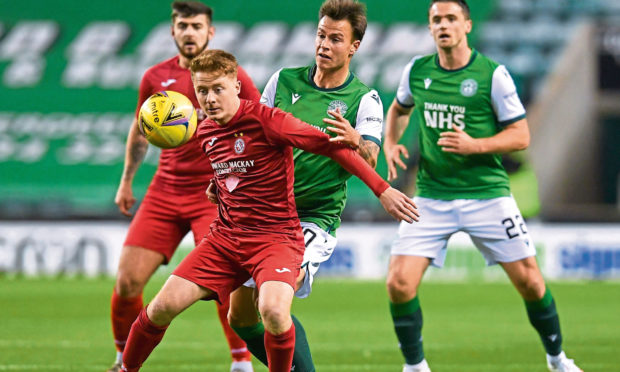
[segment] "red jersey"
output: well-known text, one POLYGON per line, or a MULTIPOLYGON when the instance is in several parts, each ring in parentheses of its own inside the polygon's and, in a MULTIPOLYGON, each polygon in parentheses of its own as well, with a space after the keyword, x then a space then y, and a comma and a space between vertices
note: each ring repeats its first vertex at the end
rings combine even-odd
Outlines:
POLYGON ((345 170, 357 176, 367 184, 377 196, 390 186, 353 150, 347 146, 329 142, 329 135, 277 108, 271 108, 255 102, 241 100, 241 104, 237 112, 229 122, 222 126, 208 119, 200 123, 197 130, 197 135, 214 171, 219 201, 215 226, 238 230, 269 232, 296 232, 301 224, 298 219, 293 191, 294 171, 292 146, 310 152, 328 156, 343 166, 345 170))
MULTIPOLYGON (((170 149, 162 149, 158 168, 153 179, 152 183, 161 189, 176 191, 180 189, 206 187, 213 175, 213 171, 208 160, 203 154, 195 134, 187 143, 179 147, 170 149)), ((136 118, 141 106, 148 97, 157 92, 164 90, 172 90, 183 94, 191 100, 198 114, 199 121, 204 119, 205 117, 196 98, 191 78, 191 73, 189 69, 182 68, 179 64, 179 57, 178 55, 149 68, 145 73, 140 83, 138 104, 136 110, 136 118)), ((241 89, 239 97, 258 102, 260 98, 260 94, 250 78, 240 66, 238 72, 238 78, 241 82, 241 89)))

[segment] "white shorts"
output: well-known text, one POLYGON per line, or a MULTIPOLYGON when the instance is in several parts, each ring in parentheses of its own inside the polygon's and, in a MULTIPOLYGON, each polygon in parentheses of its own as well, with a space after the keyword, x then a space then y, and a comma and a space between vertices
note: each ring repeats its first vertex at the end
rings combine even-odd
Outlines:
MULTIPOLYGON (((300 288, 295 292, 295 296, 299 298, 305 298, 309 296, 312 290, 312 286, 315 276, 319 269, 321 263, 327 261, 331 256, 337 244, 337 239, 313 223, 305 222, 300 222, 304 236, 305 246, 305 251, 301 267, 306 270, 304 281, 300 288)), ((249 279, 243 286, 255 288, 255 283, 253 279, 249 279)))
POLYGON ((399 226, 398 237, 392 244, 391 255, 404 255, 419 256, 431 258, 433 266, 442 267, 445 260, 447 243, 451 235, 459 231, 467 233, 476 247, 480 250, 489 266, 501 262, 513 262, 536 254, 535 247, 527 231, 524 221, 513 197, 502 197, 490 199, 460 199, 447 201, 420 197, 413 197, 420 213, 420 222, 410 224, 403 222, 399 226))

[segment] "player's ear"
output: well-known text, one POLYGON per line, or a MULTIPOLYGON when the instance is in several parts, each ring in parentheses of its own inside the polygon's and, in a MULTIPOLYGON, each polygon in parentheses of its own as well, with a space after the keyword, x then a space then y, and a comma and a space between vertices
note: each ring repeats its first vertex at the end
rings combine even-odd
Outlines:
POLYGON ((236 89, 237 95, 240 94, 241 85, 241 81, 239 80, 237 80, 236 83, 236 89))
POLYGON ((467 19, 465 22, 465 30, 468 35, 472 30, 473 26, 473 23, 471 19, 467 19))
POLYGON ((349 56, 352 57, 357 51, 358 50, 361 43, 361 41, 359 40, 355 40, 352 44, 350 49, 349 56))
POLYGON ((216 30, 215 26, 210 25, 209 27, 208 34, 208 40, 212 40, 212 39, 214 36, 216 30))

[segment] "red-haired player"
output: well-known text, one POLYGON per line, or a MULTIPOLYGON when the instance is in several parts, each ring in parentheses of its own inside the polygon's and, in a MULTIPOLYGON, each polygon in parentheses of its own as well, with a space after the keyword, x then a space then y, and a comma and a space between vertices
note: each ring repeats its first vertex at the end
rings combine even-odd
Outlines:
MULTIPOLYGON (((208 200, 204 191, 214 173, 208 160, 203 154, 198 140, 195 136, 186 144, 178 148, 162 150, 159 166, 143 201, 130 226, 121 255, 111 305, 112 326, 117 352, 117 361, 107 372, 116 372, 120 370, 122 354, 130 328, 143 306, 142 295, 144 286, 159 266, 168 263, 183 237, 191 230, 196 244, 209 232, 208 228, 217 214, 217 210, 208 200)), ((148 69, 140 85, 138 107, 153 93, 163 90, 171 90, 179 92, 190 98, 202 120, 205 116, 196 99, 189 69, 191 60, 205 50, 214 33, 212 22, 212 10, 200 2, 174 2, 172 6, 172 34, 180 54, 148 69)), ((133 177, 146 152, 148 144, 139 132, 135 118, 128 135, 125 166, 115 201, 122 213, 130 216, 129 210, 135 202, 132 190, 133 177)), ((227 320, 228 302, 218 304, 218 312, 233 358, 230 372, 252 372, 251 357, 244 342, 231 330, 227 320)), ((240 97, 258 102, 260 94, 247 74, 240 68, 238 77, 241 84, 240 97)))
POLYGON ((123 371, 138 371, 151 352, 160 341, 173 318, 192 304, 202 299, 215 299, 221 302, 228 301, 230 293, 252 277, 258 289, 258 309, 265 325, 265 344, 270 372, 287 372, 291 370, 295 339, 295 329, 289 312, 305 248, 293 192, 294 172, 292 146, 330 157, 366 183, 393 217, 410 222, 418 219, 415 204, 405 195, 391 187, 350 147, 330 141, 329 135, 281 110, 246 100, 240 100, 236 58, 223 50, 206 51, 192 61, 191 68, 196 95, 208 119, 199 124, 198 137, 215 173, 211 188, 217 188, 218 215, 208 234, 176 269, 150 304, 141 313, 132 327, 123 357, 123 371))

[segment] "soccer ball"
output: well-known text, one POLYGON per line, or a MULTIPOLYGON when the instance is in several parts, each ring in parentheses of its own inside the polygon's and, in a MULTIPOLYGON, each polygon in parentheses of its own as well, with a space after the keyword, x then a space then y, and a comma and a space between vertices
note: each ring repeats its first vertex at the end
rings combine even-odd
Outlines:
POLYGON ((195 134, 197 123, 197 114, 191 101, 183 94, 173 91, 161 91, 150 96, 142 105, 139 112, 138 125, 141 132, 151 144, 165 149, 177 147, 186 143, 195 134))

